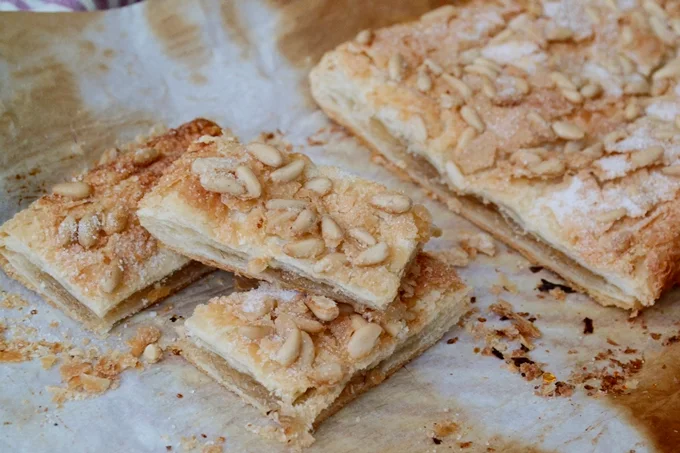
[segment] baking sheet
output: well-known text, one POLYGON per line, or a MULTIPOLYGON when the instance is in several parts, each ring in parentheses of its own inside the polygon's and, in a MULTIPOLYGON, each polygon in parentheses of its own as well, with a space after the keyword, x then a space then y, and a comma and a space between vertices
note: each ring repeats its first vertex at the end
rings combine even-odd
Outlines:
MULTIPOLYGON (((150 0, 141 4, 105 12, 63 14, 1 13, 0 22, 0 221, 5 221, 55 183, 93 163, 105 147, 130 140, 159 122, 173 126, 202 115, 232 129, 244 141, 262 132, 280 130, 288 140, 319 163, 330 163, 403 190, 428 206, 445 234, 427 247, 445 250, 476 229, 372 162, 366 148, 330 124, 310 99, 305 74, 322 53, 362 29, 409 19, 442 2, 419 1, 215 1, 150 0)), ((499 244, 496 257, 479 256, 459 273, 474 290, 476 313, 444 338, 458 341, 442 342, 323 424, 310 451, 637 451, 676 451, 680 442, 680 346, 674 339, 679 332, 680 306, 674 293, 633 321, 623 311, 600 307, 581 294, 569 294, 563 302, 535 290, 541 278, 557 283, 560 279, 545 271, 532 273, 526 260, 499 244), (577 385, 571 397, 540 397, 542 378, 528 382, 495 356, 479 353, 487 344, 477 333, 482 326, 509 326, 487 308, 500 297, 511 303, 515 311, 530 313, 542 334, 529 356, 559 381, 576 382, 575 375, 609 366, 641 359, 641 369, 625 376, 623 392, 602 392, 577 385), (502 291, 503 275, 518 288, 516 292, 502 291), (593 320, 594 333, 584 334, 584 318, 593 320), (434 428, 436 424, 453 427, 445 437, 434 428)), ((284 447, 251 434, 245 425, 262 423, 255 411, 177 357, 171 355, 158 364, 123 373, 120 387, 88 400, 68 402, 58 409, 46 387, 60 384, 58 366, 44 371, 37 360, 14 364, 0 364, 0 451, 141 452, 196 451, 223 436, 225 451, 284 451, 284 447)), ((101 348, 121 348, 138 325, 153 324, 162 327, 164 344, 176 337, 175 329, 196 304, 234 287, 229 274, 218 272, 120 326, 104 341, 82 332, 76 324, 0 273, 0 288, 10 293, 20 293, 31 305, 21 310, 0 308, 0 320, 14 328, 38 327, 32 339, 81 343, 85 336, 101 348)))

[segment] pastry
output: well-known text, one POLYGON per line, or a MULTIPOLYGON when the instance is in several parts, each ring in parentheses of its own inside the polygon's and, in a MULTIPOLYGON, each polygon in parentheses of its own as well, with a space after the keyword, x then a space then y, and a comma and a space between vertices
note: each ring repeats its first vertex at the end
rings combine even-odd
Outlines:
POLYGON ((393 170, 417 182, 453 209, 541 265, 563 276, 573 287, 588 293, 598 302, 634 310, 654 304, 663 291, 679 280, 680 233, 675 226, 680 219, 679 98, 680 59, 675 58, 680 40, 680 2, 638 2, 591 2, 557 1, 467 2, 459 8, 449 5, 424 15, 419 21, 368 32, 326 54, 310 76, 313 96, 325 112, 358 136, 393 170))
POLYGON ((383 312, 368 310, 359 315, 350 305, 336 302, 328 298, 291 290, 279 289, 265 282, 259 288, 210 300, 208 304, 198 306, 185 324, 185 336, 179 344, 183 357, 276 422, 275 437, 282 441, 301 446, 309 445, 313 440, 310 431, 359 395, 382 381, 438 341, 460 318, 468 309, 468 290, 458 278, 454 268, 421 251, 406 276, 398 298, 383 312))
POLYGON ((0 227, 0 265, 6 273, 40 295, 48 302, 95 332, 106 333, 119 321, 175 292, 211 270, 162 246, 140 225, 135 212, 139 200, 157 181, 164 170, 183 153, 194 139, 221 131, 210 121, 198 119, 139 144, 129 144, 126 150, 111 149, 104 154, 99 166, 69 182, 57 184, 51 194, 43 196, 0 227))
POLYGON ((234 137, 202 137, 169 169, 156 187, 141 200, 138 215, 143 226, 168 247, 192 259, 248 277, 376 309, 383 309, 395 299, 404 272, 430 234, 431 225, 428 211, 402 194, 388 191, 384 186, 355 177, 333 167, 317 167, 304 155, 285 152, 263 143, 240 144, 234 137))

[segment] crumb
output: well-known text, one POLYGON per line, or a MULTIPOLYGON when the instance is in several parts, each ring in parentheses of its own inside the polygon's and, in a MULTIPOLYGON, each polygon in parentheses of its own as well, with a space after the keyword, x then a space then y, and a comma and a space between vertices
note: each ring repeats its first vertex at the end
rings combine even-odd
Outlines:
POLYGON ((435 256, 440 258, 444 261, 454 266, 459 267, 466 267, 469 263, 470 257, 468 253, 462 248, 457 246, 453 246, 447 250, 443 250, 432 252, 435 256))
POLYGON ((143 357, 147 363, 152 363, 150 364, 156 363, 160 361, 162 357, 162 348, 155 343, 153 343, 146 346, 143 352, 143 357))
POLYGON ((607 342, 607 343, 614 346, 618 346, 619 344, 610 338, 608 336, 606 340, 607 342))
POLYGON ((433 429, 435 437, 439 438, 448 436, 453 433, 459 431, 459 425, 451 420, 444 420, 446 421, 438 422, 434 423, 433 429))
POLYGON ((213 443, 209 442, 202 447, 201 453, 222 453, 224 448, 220 445, 216 445, 213 443))
POLYGON ((566 298, 567 293, 563 290, 560 288, 557 288, 550 290, 549 293, 552 297, 559 301, 564 301, 566 298))
POLYGON ((435 437, 432 437, 432 442, 433 440, 434 444, 439 445, 442 443, 442 440, 435 437))
POLYGON ((58 359, 56 355, 51 354, 40 358, 41 364, 44 370, 45 369, 49 369, 55 364, 58 359))
POLYGON ((529 269, 532 273, 537 273, 543 270, 544 268, 541 266, 530 266, 529 269))
POLYGON ((465 442, 461 442, 459 443, 459 447, 463 449, 468 448, 472 446, 473 442, 469 441, 465 442))
POLYGON ((659 340, 660 339, 662 335, 659 333, 650 333, 650 337, 655 340, 659 340))
POLYGON ((662 344, 664 346, 668 346, 677 342, 680 341, 680 336, 676 335, 672 336, 663 341, 662 344))
POLYGON ((135 357, 140 357, 143 353, 146 347, 150 344, 155 343, 160 339, 161 333, 157 327, 151 326, 142 326, 137 329, 135 336, 126 342, 131 347, 131 354, 135 357))
POLYGON ((2 302, 0 302, 0 307, 10 309, 22 310, 24 308, 29 306, 29 303, 22 297, 18 294, 14 293, 5 293, 2 302))
POLYGON ((457 342, 459 338, 457 337, 453 337, 455 338, 448 339, 446 343, 449 344, 453 344, 457 343, 457 342))
POLYGON ((584 328, 583 333, 586 334, 591 334, 595 331, 594 330, 593 320, 587 317, 583 319, 584 324, 584 328))
POLYGON ((493 240, 488 234, 484 233, 475 233, 477 234, 461 235, 461 239, 460 244, 463 249, 472 258, 476 257, 477 251, 489 256, 495 256, 496 250, 493 240))
POLYGON ((55 328, 59 327, 60 323, 57 321, 53 321, 49 323, 49 327, 51 328, 55 328))

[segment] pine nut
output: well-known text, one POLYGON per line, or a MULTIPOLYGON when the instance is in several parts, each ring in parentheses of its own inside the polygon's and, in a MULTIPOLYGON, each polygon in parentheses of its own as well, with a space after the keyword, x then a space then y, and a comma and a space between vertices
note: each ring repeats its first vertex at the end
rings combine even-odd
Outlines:
POLYGON ((293 320, 297 327, 302 331, 312 333, 318 333, 324 330, 324 326, 319 322, 315 320, 302 317, 293 317, 293 320))
POLYGON ((204 189, 208 191, 223 194, 228 194, 234 196, 243 196, 246 192, 246 188, 230 174, 218 173, 211 171, 210 172, 202 173, 199 178, 199 182, 204 189))
POLYGON ((650 86, 648 82, 644 80, 639 80, 632 82, 627 83, 624 87, 623 90, 625 94, 649 94, 650 90, 650 86))
POLYGON ((269 264, 267 259, 258 258, 254 258, 247 262, 247 270, 249 274, 255 275, 259 274, 263 272, 267 269, 269 264))
POLYGON ((624 116, 626 120, 631 121, 635 119, 640 116, 641 112, 641 110, 639 106, 634 102, 630 102, 626 107, 624 110, 624 116))
POLYGON ((323 177, 316 177, 307 181, 304 185, 305 188, 314 192, 321 196, 324 196, 330 192, 332 188, 332 182, 329 178, 323 177))
POLYGON ((662 168, 661 171, 662 173, 669 176, 680 176, 680 165, 673 165, 662 168))
POLYGON ((128 222, 128 215, 125 209, 121 207, 117 207, 110 211, 106 214, 103 228, 106 234, 109 235, 123 231, 126 227, 128 222))
POLYGON ((367 325, 369 323, 359 314, 352 312, 350 315, 350 317, 352 332, 354 332, 367 325))
POLYGON ((595 159, 602 158, 604 145, 601 143, 597 143, 585 148, 582 152, 583 154, 590 158, 595 159))
POLYGON ((58 228, 57 237, 57 244, 62 247, 64 247, 70 244, 75 241, 77 237, 77 232, 78 224, 73 216, 69 215, 61 222, 58 228))
POLYGON ((464 71, 468 73, 481 75, 491 78, 489 79, 494 79, 498 77, 498 72, 487 66, 472 64, 474 65, 469 65, 464 67, 464 71))
POLYGON ((330 247, 335 247, 339 245, 343 238, 343 232, 339 225, 329 216, 322 216, 321 227, 322 236, 326 244, 330 247))
POLYGON ((418 73, 416 82, 416 86, 420 92, 429 92, 432 87, 432 81, 429 75, 426 72, 422 71, 418 73))
POLYGON ((674 33, 667 27, 669 26, 666 21, 655 16, 649 17, 649 24, 656 36, 660 39, 666 44, 673 44, 675 37, 674 33))
POLYGON ((557 121, 552 124, 552 128, 556 135, 561 138, 568 140, 580 140, 585 136, 585 132, 578 126, 572 123, 564 121, 557 121))
POLYGON ((369 45, 372 41, 374 36, 372 30, 368 29, 360 31, 357 35, 355 39, 359 44, 364 45, 369 45))
POLYGON ((377 242, 373 236, 366 230, 362 228, 353 228, 348 231, 349 236, 353 238, 362 244, 366 246, 374 246, 377 242))
POLYGON ((77 230, 78 241, 84 248, 89 248, 95 244, 99 235, 100 224, 96 215, 88 215, 80 219, 77 230))
POLYGON ((627 212, 626 208, 620 208, 612 210, 606 211, 595 215, 595 219, 600 222, 605 223, 614 222, 626 216, 627 212))
POLYGON ((91 186, 86 183, 82 182, 67 182, 65 183, 56 184, 53 188, 53 193, 62 196, 70 198, 74 200, 78 200, 86 198, 93 192, 91 186))
POLYGON ((306 305, 315 316, 322 321, 329 322, 335 319, 339 316, 339 309, 335 301, 323 296, 310 296, 304 300, 306 305))
POLYGON ((160 153, 157 149, 153 148, 142 148, 135 151, 133 155, 133 161, 135 165, 142 166, 150 164, 156 160, 160 157, 160 153))
POLYGON ((565 165, 564 162, 556 158, 550 158, 531 167, 532 172, 538 175, 549 176, 558 176, 564 173, 565 169, 565 165))
POLYGON ((238 179, 244 183, 245 187, 247 193, 250 198, 259 198, 262 193, 262 188, 261 184, 256 176, 252 170, 248 166, 242 165, 236 168, 236 175, 238 179))
POLYGON ((279 150, 272 146, 266 144, 254 142, 249 144, 244 148, 256 159, 265 165, 276 168, 280 167, 283 163, 283 158, 279 150))
POLYGON ((299 329, 293 327, 290 331, 284 343, 274 356, 274 360, 281 364, 283 366, 287 367, 293 364, 299 356, 301 347, 302 339, 301 333, 299 329))
POLYGON ((424 60, 424 64, 433 74, 438 75, 442 74, 443 72, 443 68, 438 64, 429 58, 424 60))
POLYGON ((583 98, 581 94, 577 91, 573 90, 569 90, 563 89, 562 91, 562 95, 570 102, 575 104, 579 104, 583 102, 583 98))
POLYGON ((660 80, 669 78, 673 78, 680 75, 680 59, 675 59, 670 62, 655 72, 651 77, 655 80, 660 80))
POLYGON ((228 158, 210 157, 205 158, 198 158, 191 162, 191 172, 198 176, 208 173, 214 173, 219 170, 228 171, 232 171, 234 163, 232 159, 228 158))
POLYGON ((373 196, 370 201, 371 205, 385 212, 393 214, 401 214, 409 211, 412 206, 412 200, 407 196, 399 194, 379 194, 373 196))
POLYGON ((273 333, 273 329, 268 326, 239 326, 237 330, 240 335, 244 336, 249 339, 253 340, 257 340, 265 337, 273 333))
POLYGON ((290 182, 296 179, 301 175, 304 170, 305 166, 305 161, 301 159, 293 161, 287 165, 276 170, 269 175, 272 181, 280 183, 290 182))
POLYGON ((464 150, 477 135, 475 128, 471 127, 467 127, 461 134, 458 140, 456 147, 457 150, 464 150))
POLYGON ((265 203, 265 207, 270 210, 299 210, 304 209, 308 206, 308 202, 302 200, 282 199, 270 199, 265 203))
POLYGON ((314 343, 311 337, 308 333, 303 331, 301 334, 301 347, 299 361, 302 367, 311 367, 314 361, 316 353, 314 343))
POLYGON ((347 259, 345 255, 341 253, 332 253, 321 258, 317 263, 314 264, 313 271, 317 273, 326 273, 331 272, 343 265, 347 264, 347 259))
POLYGON ((519 149, 512 154, 510 158, 511 162, 516 164, 520 164, 526 166, 531 166, 539 163, 543 160, 540 156, 528 149, 519 149))
POLYGON ((109 148, 102 153, 98 162, 98 165, 105 165, 110 163, 116 160, 120 151, 116 148, 109 148))
POLYGON ((392 337, 397 337, 402 330, 404 329, 405 325, 404 321, 398 320, 388 321, 384 326, 384 330, 392 337))
POLYGON ((106 270, 100 284, 100 289, 105 293, 109 294, 113 293, 122 281, 123 275, 123 271, 121 268, 119 263, 113 262, 106 270))
POLYGON ((293 223, 291 230, 294 233, 299 234, 307 232, 313 228, 316 224, 317 218, 314 212, 310 209, 304 209, 298 216, 293 223))
POLYGON ((659 146, 654 146, 648 148, 631 153, 631 162, 637 167, 643 167, 647 166, 656 162, 663 157, 664 153, 663 147, 659 146))
POLYGON ((466 105, 461 108, 460 113, 463 119, 467 124, 475 129, 479 133, 484 132, 485 126, 483 122, 476 111, 471 107, 466 105))
POLYGON ((556 85, 560 88, 565 89, 576 91, 579 88, 565 75, 559 72, 551 72, 551 78, 556 85))
POLYGON ((321 239, 311 238, 288 243, 283 248, 284 253, 292 257, 300 259, 308 259, 315 258, 322 254, 325 250, 325 244, 321 239))
POLYGON ((493 99, 497 96, 497 92, 495 88, 495 87, 491 81, 485 78, 482 82, 482 91, 485 95, 491 99, 493 99))
POLYGON ((383 242, 382 242, 370 247, 363 251, 355 258, 354 263, 359 266, 370 266, 379 264, 383 262, 388 258, 389 254, 389 248, 387 244, 383 242))
POLYGON ((602 87, 598 84, 588 84, 581 88, 580 92, 583 97, 588 98, 588 99, 593 98, 600 94, 602 91, 602 87))
POLYGON ((534 111, 532 111, 527 114, 527 119, 536 127, 541 129, 545 129, 551 127, 548 123, 541 115, 534 111))
POLYGON ((335 362, 319 365, 315 370, 314 375, 314 380, 320 383, 334 384, 340 381, 343 377, 343 373, 341 365, 335 362))
POLYGON ((376 345, 383 330, 378 324, 370 323, 355 332, 350 339, 347 346, 348 352, 351 358, 356 359, 362 358, 370 353, 376 345))
POLYGON ((473 95, 472 89, 463 81, 449 74, 442 74, 442 79, 455 89, 461 96, 465 101, 469 101, 473 95))
POLYGON ((161 360, 163 351, 159 345, 154 343, 148 345, 144 348, 143 355, 144 360, 148 363, 156 363, 161 360))
POLYGON ((388 71, 390 79, 396 81, 400 81, 403 79, 405 66, 405 62, 403 57, 400 53, 396 53, 389 58, 388 65, 388 71))

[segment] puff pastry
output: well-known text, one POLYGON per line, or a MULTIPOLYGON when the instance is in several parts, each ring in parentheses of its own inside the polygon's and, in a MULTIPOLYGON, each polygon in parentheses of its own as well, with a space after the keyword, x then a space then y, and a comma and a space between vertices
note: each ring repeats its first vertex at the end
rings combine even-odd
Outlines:
POLYGON ((459 280, 453 267, 425 253, 420 253, 407 273, 398 298, 383 312, 368 310, 361 314, 355 312, 351 306, 326 298, 292 290, 283 290, 266 283, 250 291, 212 299, 208 304, 199 306, 185 324, 186 337, 179 343, 182 355, 200 369, 277 422, 277 438, 282 441, 304 446, 314 441, 309 432, 358 395, 379 383, 440 339, 468 309, 468 290, 459 280))
POLYGON ((419 21, 361 34, 357 38, 326 54, 310 76, 313 96, 327 114, 359 136, 395 171, 416 181, 450 207, 540 264, 553 270, 601 303, 635 310, 653 304, 665 290, 678 281, 680 246, 680 199, 679 93, 680 61, 676 56, 680 39, 680 2, 560 1, 470 1, 460 7, 446 6, 424 15, 419 21))
POLYGON ((0 227, 0 265, 7 274, 39 294, 48 302, 94 331, 102 333, 109 331, 118 321, 173 293, 211 270, 161 246, 140 224, 135 213, 138 201, 156 182, 164 170, 187 149, 190 143, 198 137, 221 132, 215 124, 206 120, 198 119, 139 144, 129 144, 126 150, 113 149, 103 155, 101 164, 70 182, 56 185, 52 194, 45 195, 0 227))
POLYGON ((334 167, 317 167, 304 155, 285 152, 260 142, 242 146, 234 137, 204 137, 196 142, 187 153, 173 165, 155 188, 141 200, 138 215, 143 226, 167 246, 192 259, 249 277, 376 309, 383 309, 396 298, 403 274, 423 243, 429 239, 431 226, 429 214, 423 206, 415 205, 404 195, 388 191, 384 186, 349 175, 334 167))

